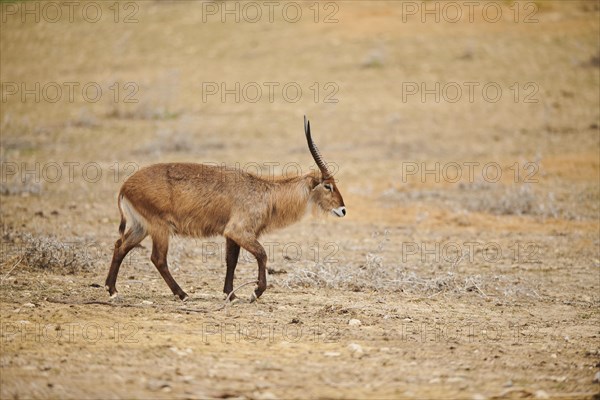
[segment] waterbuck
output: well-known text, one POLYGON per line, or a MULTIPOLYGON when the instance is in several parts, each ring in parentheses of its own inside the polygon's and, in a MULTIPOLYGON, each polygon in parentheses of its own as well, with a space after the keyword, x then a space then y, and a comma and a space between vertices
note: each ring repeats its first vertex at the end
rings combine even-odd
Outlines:
POLYGON ((151 236, 153 242, 151 260, 175 295, 185 301, 188 297, 171 275, 168 268, 167 257, 170 236, 207 237, 222 234, 226 239, 226 276, 223 290, 232 301, 236 296, 232 293, 234 274, 241 246, 256 258, 258 265, 258 275, 257 286, 252 295, 251 302, 260 297, 267 287, 266 272, 267 254, 258 239, 262 233, 287 226, 301 219, 310 204, 326 212, 342 218, 346 213, 344 202, 334 180, 311 137, 310 124, 304 116, 304 127, 309 149, 319 170, 292 177, 263 178, 241 170, 203 164, 185 163, 156 164, 141 169, 125 181, 118 195, 118 205, 121 217, 119 229, 121 237, 116 241, 111 265, 106 281, 106 287, 111 297, 117 296, 116 283, 119 268, 125 256, 147 236, 151 236))

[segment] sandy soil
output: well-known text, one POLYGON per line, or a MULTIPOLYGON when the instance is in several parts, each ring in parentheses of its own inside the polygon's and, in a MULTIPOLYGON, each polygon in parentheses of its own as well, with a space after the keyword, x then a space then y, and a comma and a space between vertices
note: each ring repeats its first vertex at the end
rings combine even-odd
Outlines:
MULTIPOLYGON (((265 4, 258 22, 246 3, 240 3, 240 22, 221 22, 221 3, 143 1, 120 4, 118 16, 110 3, 98 3, 102 13, 97 23, 78 6, 71 23, 65 4, 59 21, 39 2, 40 22, 30 15, 22 22, 23 3, 3 4, 0 45, 2 93, 0 129, 2 256, 0 262, 0 398, 67 398, 598 398, 600 389, 599 237, 600 9, 597 2, 490 2, 503 11, 496 23, 476 9, 471 23, 466 14, 455 24, 444 3, 438 3, 440 20, 421 21, 421 2, 334 2, 302 5, 302 18, 293 23, 278 4, 271 24, 265 4), (261 238, 269 252, 269 287, 257 304, 246 303, 253 287, 240 288, 241 301, 223 308, 224 246, 222 238, 173 240, 169 254, 172 274, 191 298, 186 304, 176 301, 149 260, 151 244, 147 238, 125 261, 118 279, 119 300, 110 302, 103 286, 118 228, 116 195, 122 182, 140 166, 167 161, 217 162, 265 174, 308 169, 312 162, 303 138, 302 115, 310 116, 315 138, 326 159, 333 164, 349 213, 344 219, 308 215, 301 223, 261 238), (298 101, 282 90, 285 85, 303 90, 298 101), (235 91, 237 81, 241 90, 221 98, 221 84, 235 91), (254 103, 257 85, 264 91, 254 103), (277 83, 271 100, 268 86, 277 83), (491 100, 498 87, 503 96, 491 100)), ((243 253, 234 285, 256 279, 255 260, 243 253)))

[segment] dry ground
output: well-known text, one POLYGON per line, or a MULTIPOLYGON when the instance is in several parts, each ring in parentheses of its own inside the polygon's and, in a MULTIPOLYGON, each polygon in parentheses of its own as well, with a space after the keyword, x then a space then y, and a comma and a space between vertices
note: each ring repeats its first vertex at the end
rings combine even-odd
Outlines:
MULTIPOLYGON (((260 22, 220 21, 218 3, 141 1, 120 4, 118 17, 112 3, 98 3, 103 13, 96 24, 83 19, 79 5, 71 23, 66 14, 53 24, 53 13, 21 23, 22 3, 3 4, 0 45, 2 92, 1 114, 2 210, 0 398, 275 398, 308 397, 359 398, 598 398, 600 359, 599 294, 599 7, 597 2, 497 2, 504 14, 495 24, 481 17, 481 2, 471 23, 465 15, 459 23, 429 20, 424 23, 402 2, 340 1, 320 4, 316 23, 313 3, 302 3, 302 19, 294 24, 282 19, 280 3, 270 24, 265 4, 260 22), (269 289, 256 305, 241 302, 222 309, 223 239, 174 239, 170 252, 172 273, 192 298, 184 305, 174 300, 150 261, 148 239, 124 263, 118 283, 120 300, 109 303, 103 285, 117 231, 116 194, 122 181, 139 166, 166 161, 220 162, 267 171, 272 162, 278 174, 287 162, 310 167, 302 130, 302 115, 311 117, 315 138, 326 158, 340 167, 337 176, 348 210, 347 218, 309 216, 300 224, 262 238, 269 248, 269 289), (466 92, 454 103, 448 90, 437 103, 433 94, 405 96, 414 83, 432 88, 438 83, 477 84, 472 102, 466 92), (255 82, 265 89, 256 103, 244 98, 208 96, 206 82, 229 87, 255 82), (297 103, 283 97, 281 88, 292 81, 304 91, 297 103), (503 92, 498 102, 487 101, 480 89, 491 82, 503 92), (103 88, 98 102, 87 101, 80 90, 87 84, 103 88), (39 81, 40 100, 11 93, 22 84, 34 89, 39 81), (497 182, 482 171, 489 162, 503 173, 497 182), (440 163, 440 177, 419 173, 440 163), (272 102, 268 97, 266 82, 278 82, 272 102), (453 162, 462 167, 463 177, 454 182, 453 162), (67 82, 76 82, 73 101, 68 98, 67 82), (53 103, 56 85, 63 89, 62 97, 53 103), (478 163, 470 180, 466 163, 478 163), (335 104, 324 101, 337 88, 335 104), (332 11, 337 22, 323 22, 332 11)), ((246 254, 239 267, 235 285, 255 279, 256 265, 246 254)), ((252 290, 249 286, 239 289, 244 300, 252 290)))

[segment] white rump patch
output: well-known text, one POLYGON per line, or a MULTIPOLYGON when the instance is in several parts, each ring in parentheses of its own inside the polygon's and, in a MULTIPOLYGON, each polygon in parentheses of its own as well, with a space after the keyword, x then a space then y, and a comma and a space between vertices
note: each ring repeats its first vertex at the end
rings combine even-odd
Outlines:
POLYGON ((123 195, 121 198, 121 203, 120 203, 122 211, 124 212, 127 225, 130 225, 130 229, 142 228, 147 231, 148 223, 144 217, 138 212, 127 198, 123 195))

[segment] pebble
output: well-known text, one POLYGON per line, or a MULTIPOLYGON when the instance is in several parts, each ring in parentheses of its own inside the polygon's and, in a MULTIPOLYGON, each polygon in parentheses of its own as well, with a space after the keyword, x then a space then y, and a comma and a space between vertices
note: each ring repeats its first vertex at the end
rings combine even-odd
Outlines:
POLYGON ((142 304, 147 305, 152 305, 153 303, 153 302, 148 300, 144 300, 143 299, 142 304))
POLYGON ((535 398, 538 399, 548 399, 551 397, 545 391, 541 390, 537 390, 534 394, 535 398))
POLYGON ((600 371, 598 371, 595 375, 593 381, 593 383, 600 383, 600 371))
POLYGON ((552 353, 550 357, 554 359, 558 358, 557 357, 557 355, 553 353, 553 355, 552 353))
POLYGON ((163 380, 153 379, 149 381, 148 381, 146 385, 146 388, 152 391, 159 391, 157 390, 166 391, 170 391, 171 389, 170 385, 167 381, 163 380))
POLYGON ((174 346, 170 347, 170 350, 179 356, 186 356, 193 353, 193 351, 191 348, 187 348, 183 350, 181 350, 174 346))
POLYGON ((354 343, 352 343, 347 346, 348 349, 351 353, 353 357, 360 358, 365 354, 361 345, 354 343))
POLYGON ((181 377, 181 381, 185 383, 193 383, 195 381, 195 377, 191 375, 185 375, 181 377))
POLYGON ((35 304, 31 303, 24 303, 23 306, 25 307, 34 308, 35 306, 35 304))
POLYGON ((324 356, 329 357, 337 357, 341 355, 341 353, 332 351, 329 351, 324 353, 324 356))
POLYGON ((348 323, 351 326, 361 326, 362 324, 362 322, 360 320, 356 319, 350 319, 348 323))
POLYGON ((274 394, 271 392, 267 392, 255 392, 253 397, 260 400, 274 400, 279 398, 274 394))

